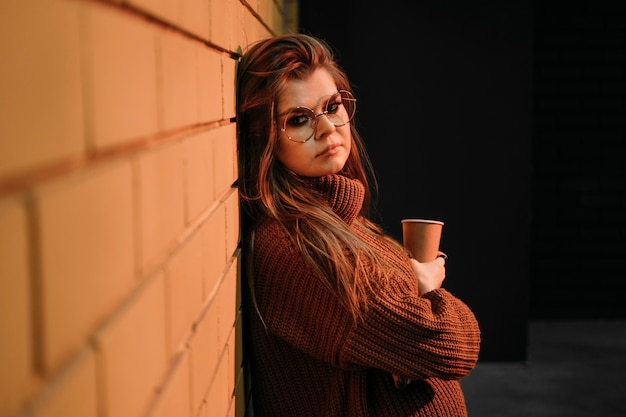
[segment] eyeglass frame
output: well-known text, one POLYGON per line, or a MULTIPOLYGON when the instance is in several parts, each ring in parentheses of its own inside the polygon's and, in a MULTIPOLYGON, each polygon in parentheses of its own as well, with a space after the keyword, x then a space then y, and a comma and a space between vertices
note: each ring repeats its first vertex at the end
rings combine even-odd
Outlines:
POLYGON ((343 100, 352 101, 354 108, 351 115, 350 114, 348 120, 341 124, 336 124, 329 120, 335 127, 341 127, 351 122, 356 112, 356 102, 357 100, 349 90, 337 90, 337 92, 331 94, 326 102, 325 110, 318 114, 312 109, 307 106, 299 106, 292 108, 287 111, 282 113, 281 116, 287 116, 292 112, 300 109, 309 111, 314 116, 311 118, 312 134, 304 140, 296 140, 289 136, 286 131, 287 129, 286 125, 289 117, 285 117, 282 128, 279 129, 284 134, 287 139, 295 143, 305 143, 315 136, 318 123, 318 118, 325 115, 328 119, 328 105, 333 96, 339 94, 342 98, 342 107, 347 108, 343 104, 343 100), (350 97, 343 97, 341 93, 348 93, 350 97))

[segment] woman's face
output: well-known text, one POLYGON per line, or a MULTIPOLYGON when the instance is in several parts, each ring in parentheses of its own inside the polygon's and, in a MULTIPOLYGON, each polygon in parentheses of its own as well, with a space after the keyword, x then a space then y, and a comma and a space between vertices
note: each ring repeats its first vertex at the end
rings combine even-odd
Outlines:
POLYGON ((279 130, 287 126, 287 131, 279 131, 280 135, 276 150, 276 157, 284 166, 300 176, 311 177, 319 177, 339 172, 344 166, 350 153, 351 141, 350 123, 346 123, 341 126, 336 126, 327 115, 319 115, 323 112, 328 110, 331 117, 343 117, 347 114, 340 97, 335 96, 329 101, 338 90, 336 84, 328 71, 324 69, 318 69, 307 78, 303 80, 293 80, 288 82, 285 89, 278 98, 277 110, 279 130), (313 134, 307 141, 307 133, 297 136, 303 131, 308 132, 306 120, 307 110, 301 111, 297 107, 306 107, 312 110, 315 115, 313 122, 313 134), (290 137, 295 140, 306 140, 303 144, 289 139, 290 132, 297 132, 290 137))

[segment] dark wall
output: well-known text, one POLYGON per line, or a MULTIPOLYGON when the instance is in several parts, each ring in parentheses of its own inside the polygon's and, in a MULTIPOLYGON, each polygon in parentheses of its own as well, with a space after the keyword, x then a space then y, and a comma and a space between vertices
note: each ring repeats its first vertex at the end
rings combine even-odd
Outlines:
POLYGON ((358 1, 343 1, 330 9, 311 2, 301 2, 301 31, 323 37, 338 50, 340 61, 352 80, 358 103, 356 123, 368 146, 379 180, 379 220, 390 233, 401 239, 400 219, 408 217, 436 218, 445 222, 441 248, 449 255, 445 287, 467 302, 477 315, 483 334, 481 360, 517 361, 526 359, 528 304, 530 213, 531 73, 531 7, 524 1, 451 2, 390 0, 383 6, 369 7, 358 1))
POLYGON ((389 0, 384 6, 368 7, 357 1, 344 1, 330 10, 312 2, 301 2, 301 30, 327 39, 338 50, 340 60, 352 79, 359 106, 356 122, 369 147, 380 183, 379 220, 391 234, 400 239, 400 220, 405 217, 430 217, 445 220, 442 248, 450 255, 445 286, 466 301, 476 313, 483 331, 482 361, 524 360, 526 353, 526 327, 528 319, 609 319, 626 317, 626 306, 620 289, 626 270, 626 3, 620 0, 528 1, 437 2, 389 0))
POLYGON ((575 0, 562 7, 555 1, 537 1, 535 24, 535 100, 533 146, 533 213, 531 281, 531 313, 536 318, 626 318, 626 305, 621 287, 626 276, 626 1, 589 1, 575 0))

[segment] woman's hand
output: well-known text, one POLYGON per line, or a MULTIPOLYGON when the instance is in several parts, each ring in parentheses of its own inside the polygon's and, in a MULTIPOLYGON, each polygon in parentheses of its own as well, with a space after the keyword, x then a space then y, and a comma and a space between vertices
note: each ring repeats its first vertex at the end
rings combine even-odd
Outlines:
POLYGON ((418 282, 419 294, 422 295, 435 289, 440 288, 445 278, 445 261, 447 257, 443 252, 440 252, 438 257, 434 260, 429 262, 419 262, 412 258, 410 259, 412 268, 416 277, 418 282))

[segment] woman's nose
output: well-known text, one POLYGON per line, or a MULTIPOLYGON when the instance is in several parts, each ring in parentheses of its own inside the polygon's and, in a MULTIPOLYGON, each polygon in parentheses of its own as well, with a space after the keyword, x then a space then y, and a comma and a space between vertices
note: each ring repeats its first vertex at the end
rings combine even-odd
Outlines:
POLYGON ((335 130, 336 126, 330 121, 326 114, 321 114, 316 117, 315 135, 315 139, 320 139, 327 134, 335 130))

